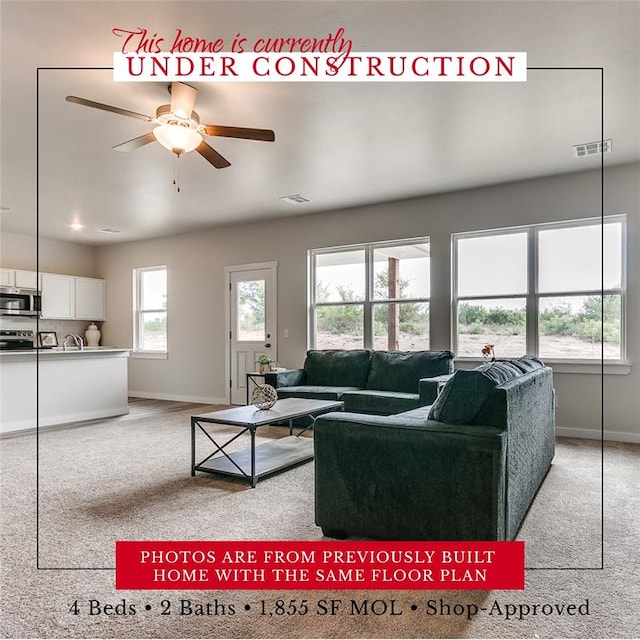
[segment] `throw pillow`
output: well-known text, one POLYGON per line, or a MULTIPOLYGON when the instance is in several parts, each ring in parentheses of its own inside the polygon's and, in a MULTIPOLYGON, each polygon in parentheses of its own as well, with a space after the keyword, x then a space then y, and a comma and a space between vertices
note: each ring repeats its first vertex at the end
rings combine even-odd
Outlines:
POLYGON ((470 424, 483 405, 489 392, 495 387, 495 383, 488 377, 476 370, 458 370, 444 386, 431 408, 428 419, 451 424, 470 424))
POLYGON ((491 391, 497 386, 521 376, 527 371, 544 366, 541 361, 531 358, 506 361, 497 361, 481 365, 471 370, 458 370, 454 375, 445 385, 431 408, 429 415, 430 419, 451 424, 471 424, 485 403, 491 391))

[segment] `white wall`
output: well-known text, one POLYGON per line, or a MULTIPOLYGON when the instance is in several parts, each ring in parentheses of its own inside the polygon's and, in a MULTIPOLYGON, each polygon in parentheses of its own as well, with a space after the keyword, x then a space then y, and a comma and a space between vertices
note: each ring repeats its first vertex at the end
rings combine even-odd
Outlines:
MULTIPOLYGON (((216 228, 206 231, 97 249, 97 275, 107 279, 108 320, 103 327, 105 343, 124 347, 132 345, 132 268, 165 264, 168 268, 168 333, 169 355, 167 360, 130 360, 130 390, 157 397, 222 401, 226 392, 224 266, 267 261, 278 261, 279 362, 285 366, 301 366, 306 348, 306 255, 307 249, 363 242, 430 236, 432 253, 431 348, 448 348, 450 343, 450 233, 601 215, 600 170, 338 211, 216 228), (282 337, 286 327, 289 338, 282 337)), ((628 357, 634 366, 640 356, 640 288, 637 259, 640 242, 640 164, 635 164, 607 170, 605 184, 605 214, 629 214, 628 315, 628 357)), ((557 421, 561 434, 599 438, 601 423, 601 377, 597 375, 556 373, 555 380, 559 403, 557 421)), ((605 375, 605 427, 608 438, 640 442, 640 373, 636 364, 629 375, 605 375)))
POLYGON ((37 244, 35 236, 7 232, 3 230, 0 236, 0 266, 5 268, 32 271, 36 271, 38 266, 40 272, 55 273, 91 277, 97 277, 96 270, 96 252, 94 247, 75 243, 41 238, 37 244), (39 264, 35 260, 39 254, 39 264))

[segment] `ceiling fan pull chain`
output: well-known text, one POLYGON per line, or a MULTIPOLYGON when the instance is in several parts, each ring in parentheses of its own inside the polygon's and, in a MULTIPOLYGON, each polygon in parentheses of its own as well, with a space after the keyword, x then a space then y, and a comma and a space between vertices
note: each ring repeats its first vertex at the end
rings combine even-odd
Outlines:
POLYGON ((174 159, 174 171, 173 184, 176 190, 176 192, 180 193, 181 189, 180 188, 180 180, 179 171, 177 167, 177 162, 180 156, 176 156, 174 159))

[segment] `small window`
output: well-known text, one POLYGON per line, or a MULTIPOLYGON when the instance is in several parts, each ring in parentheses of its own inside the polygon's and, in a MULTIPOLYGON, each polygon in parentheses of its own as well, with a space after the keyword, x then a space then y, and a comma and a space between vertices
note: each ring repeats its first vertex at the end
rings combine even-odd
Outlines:
POLYGON ((134 269, 134 351, 163 353, 167 351, 167 268, 162 266, 134 269))

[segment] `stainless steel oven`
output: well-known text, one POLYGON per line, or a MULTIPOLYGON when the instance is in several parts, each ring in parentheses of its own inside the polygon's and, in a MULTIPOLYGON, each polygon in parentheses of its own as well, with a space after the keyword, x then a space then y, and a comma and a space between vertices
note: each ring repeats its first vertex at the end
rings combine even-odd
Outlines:
POLYGON ((41 307, 41 301, 40 296, 36 290, 19 289, 12 287, 0 287, 0 315, 29 316, 33 317, 39 315, 41 307))
POLYGON ((0 330, 0 351, 31 350, 35 348, 34 339, 34 331, 28 330, 0 330))

